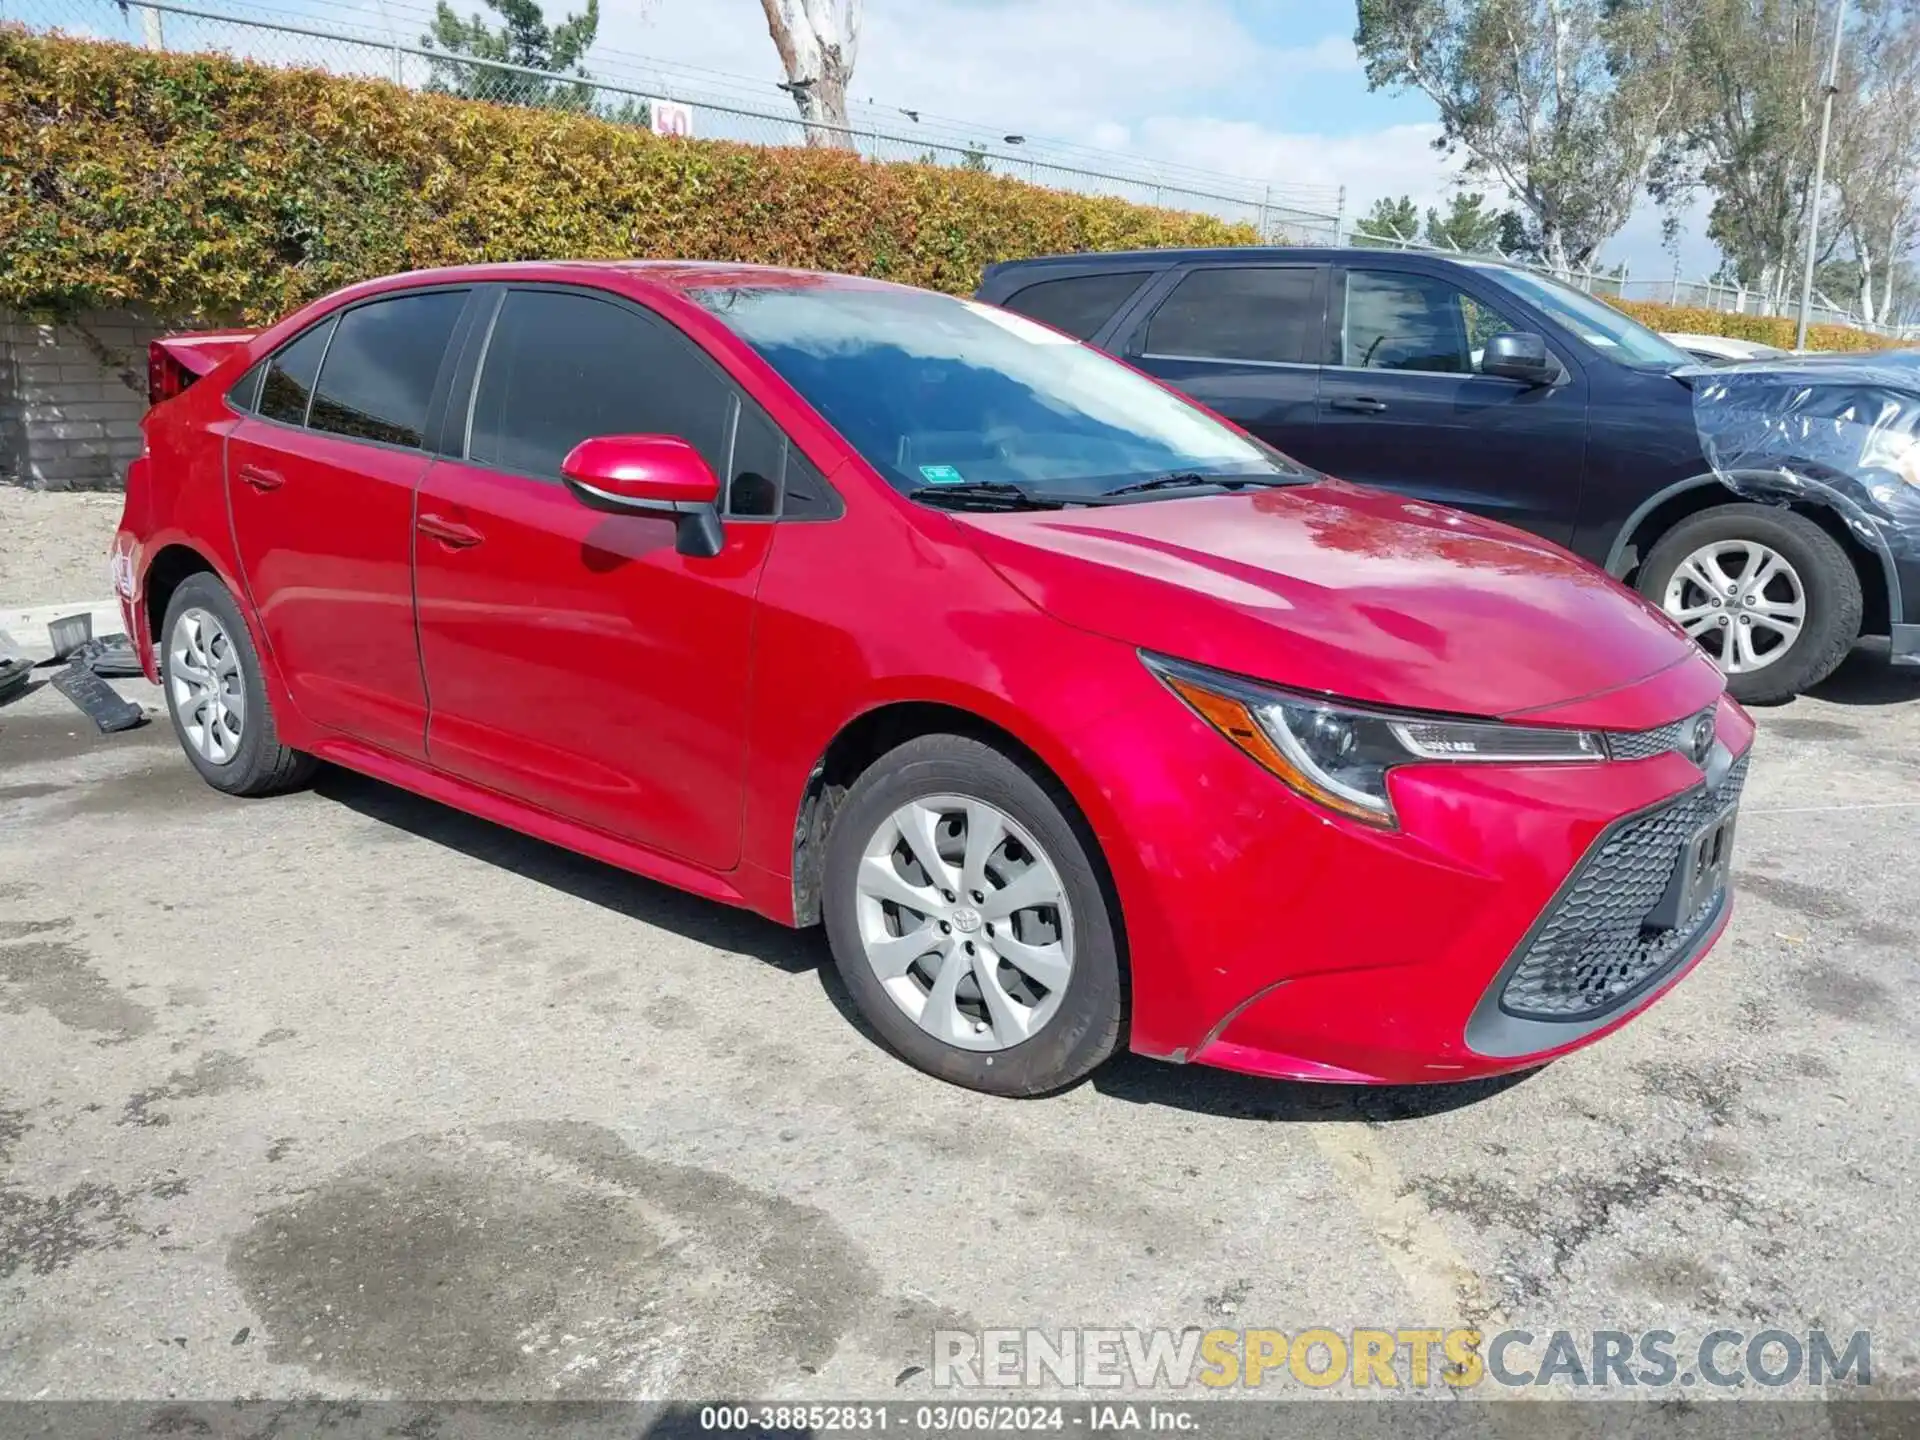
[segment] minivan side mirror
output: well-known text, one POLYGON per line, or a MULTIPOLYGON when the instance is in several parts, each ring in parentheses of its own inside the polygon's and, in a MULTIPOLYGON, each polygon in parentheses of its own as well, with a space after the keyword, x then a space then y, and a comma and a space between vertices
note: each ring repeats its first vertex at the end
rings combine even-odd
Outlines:
POLYGON ((611 514, 657 513, 676 516, 676 549, 683 555, 709 557, 719 554, 723 538, 717 507, 720 490, 718 478, 698 451, 682 438, 663 435, 612 435, 587 438, 575 446, 561 462, 562 480, 576 499, 589 508, 611 514))
POLYGON ((1494 335, 1486 342, 1480 373, 1511 379, 1532 386, 1550 385, 1560 377, 1559 365, 1549 353, 1542 336, 1528 332, 1507 332, 1494 335))

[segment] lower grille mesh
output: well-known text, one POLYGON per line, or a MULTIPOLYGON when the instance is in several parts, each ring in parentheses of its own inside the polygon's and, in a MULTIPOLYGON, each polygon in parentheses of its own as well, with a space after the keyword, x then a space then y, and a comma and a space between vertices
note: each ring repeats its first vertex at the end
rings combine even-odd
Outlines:
POLYGON ((1717 790, 1704 786, 1657 810, 1630 820, 1609 834, 1584 860, 1529 941, 1501 991, 1501 1008, 1516 1017, 1560 1021, 1585 1019, 1616 1006, 1679 957, 1720 901, 1717 893, 1674 929, 1651 930, 1644 924, 1665 893, 1684 849, 1697 830, 1740 795, 1749 761, 1744 756, 1730 768, 1717 790))

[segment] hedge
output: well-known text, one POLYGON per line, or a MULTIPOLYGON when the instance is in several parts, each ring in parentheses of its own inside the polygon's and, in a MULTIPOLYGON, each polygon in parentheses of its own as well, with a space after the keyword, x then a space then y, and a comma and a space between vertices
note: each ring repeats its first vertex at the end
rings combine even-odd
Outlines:
POLYGON ((166 54, 0 28, 0 306, 38 311, 136 304, 162 317, 266 320, 346 283, 382 273, 465 262, 536 258, 673 257, 735 260, 858 272, 965 294, 995 259, 1078 250, 1252 243, 1252 228, 1208 217, 1053 191, 992 175, 930 165, 868 162, 846 151, 661 139, 644 130, 571 113, 494 105, 316 72, 262 67, 219 56, 166 54))
MULTIPOLYGON (((1659 332, 1714 335, 1754 341, 1789 350, 1796 347, 1797 320, 1793 318, 1724 312, 1705 308, 1603 297, 1613 306, 1659 332)), ((1902 342, 1854 328, 1831 324, 1810 324, 1807 339, 1809 349, 1828 351, 1868 351, 1894 347, 1902 342)))

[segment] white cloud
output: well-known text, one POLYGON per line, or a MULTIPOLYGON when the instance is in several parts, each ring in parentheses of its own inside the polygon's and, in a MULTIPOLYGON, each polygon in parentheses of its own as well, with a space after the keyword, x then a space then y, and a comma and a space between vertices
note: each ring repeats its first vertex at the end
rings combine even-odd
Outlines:
POLYGON ((1274 52, 1289 69, 1298 70, 1335 72, 1356 71, 1360 68, 1359 58, 1351 38, 1344 34, 1329 34, 1310 46, 1291 47, 1274 52))
POLYGON ((1137 127, 1137 141, 1143 150, 1172 162, 1256 176, 1284 177, 1290 184, 1332 188, 1346 186, 1349 216, 1365 212, 1375 199, 1406 194, 1422 205, 1437 204, 1451 190, 1456 167, 1432 148, 1441 128, 1436 123, 1395 125, 1372 133, 1338 136, 1280 132, 1248 122, 1205 119, 1164 118, 1149 120, 1137 127))
MULTIPOLYGON (((1358 71, 1352 40, 1343 32, 1284 47, 1262 44, 1221 0, 869 0, 853 89, 855 97, 919 111, 930 133, 940 120, 962 121, 1003 133, 1019 133, 1272 182, 1277 188, 1349 186, 1350 201, 1365 206, 1382 193, 1436 196, 1446 189, 1444 165, 1427 151, 1433 128, 1399 124, 1370 134, 1334 137, 1289 133, 1222 116, 1220 102, 1311 75, 1358 71)), ((603 0, 600 53, 623 51, 770 81, 782 78, 757 0, 603 0)))

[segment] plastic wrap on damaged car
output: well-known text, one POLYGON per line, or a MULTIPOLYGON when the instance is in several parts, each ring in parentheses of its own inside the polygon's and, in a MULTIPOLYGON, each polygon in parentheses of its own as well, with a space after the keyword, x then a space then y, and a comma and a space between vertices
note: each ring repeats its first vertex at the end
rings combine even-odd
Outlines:
POLYGON ((1828 505, 1845 518, 1869 544, 1902 558, 1920 558, 1920 351, 1884 353, 1846 359, 1769 360, 1687 374, 1694 391, 1694 414, 1703 453, 1722 482, 1744 498, 1768 504, 1810 499, 1828 505))

